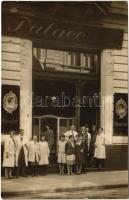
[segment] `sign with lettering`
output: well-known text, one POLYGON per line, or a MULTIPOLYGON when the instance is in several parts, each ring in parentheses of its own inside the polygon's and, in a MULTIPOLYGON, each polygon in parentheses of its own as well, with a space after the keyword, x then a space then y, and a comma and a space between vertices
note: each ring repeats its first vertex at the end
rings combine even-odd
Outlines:
POLYGON ((2 100, 1 104, 2 108, 1 110, 2 110, 1 120, 2 122, 2 133, 9 134, 7 133, 11 130, 15 130, 16 132, 19 128, 19 115, 20 103, 19 99, 20 95, 20 90, 19 86, 7 85, 2 85, 2 100))
POLYGON ((128 134, 128 96, 127 94, 119 93, 115 93, 114 96, 114 131, 114 135, 121 136, 127 136, 128 134))
POLYGON ((120 49, 122 45, 123 37, 123 30, 105 28, 97 27, 83 26, 79 24, 77 24, 66 22, 62 22, 42 19, 38 19, 26 16, 21 16, 13 13, 11 14, 3 14, 2 19, 2 34, 5 35, 9 35, 18 37, 29 38, 35 41, 40 39, 42 41, 54 42, 54 43, 59 45, 63 44, 65 48, 65 46, 73 47, 79 48, 80 46, 86 48, 97 48, 101 49, 108 48, 116 48, 120 49))

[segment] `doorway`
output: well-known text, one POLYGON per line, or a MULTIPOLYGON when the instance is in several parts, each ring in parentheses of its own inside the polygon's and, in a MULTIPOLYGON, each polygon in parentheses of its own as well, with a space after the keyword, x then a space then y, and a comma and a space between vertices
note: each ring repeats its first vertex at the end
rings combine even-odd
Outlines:
MULTIPOLYGON (((33 124, 32 131, 33 129, 33 134, 37 134, 39 141, 41 138, 42 132, 46 131, 45 130, 46 125, 47 125, 53 130, 54 134, 54 142, 51 154, 52 160, 51 158, 51 163, 56 163, 57 161, 57 144, 59 140, 59 135, 62 134, 68 130, 73 123, 76 127, 76 122, 77 122, 76 118, 79 117, 80 124, 79 127, 81 126, 88 125, 90 129, 91 128, 93 124, 97 124, 99 120, 99 115, 98 108, 92 107, 81 107, 78 115, 76 107, 73 104, 72 100, 76 97, 77 88, 76 80, 72 82, 66 80, 40 79, 36 79, 33 83, 33 124)), ((81 97, 84 96, 93 96, 93 95, 97 90, 97 86, 94 85, 86 82, 80 85, 80 89, 79 87, 81 97)), ((80 127, 79 129, 76 131, 80 131, 80 127)))

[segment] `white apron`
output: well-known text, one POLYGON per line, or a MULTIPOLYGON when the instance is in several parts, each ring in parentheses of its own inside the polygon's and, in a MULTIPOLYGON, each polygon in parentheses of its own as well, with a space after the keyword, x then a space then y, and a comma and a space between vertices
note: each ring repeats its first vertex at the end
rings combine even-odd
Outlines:
POLYGON ((3 167, 14 167, 15 163, 15 153, 16 147, 14 142, 10 136, 9 137, 5 139, 4 146, 4 150, 3 163, 3 167), (8 154, 8 157, 5 156, 8 154))
POLYGON ((50 151, 49 148, 48 144, 45 140, 44 142, 39 142, 39 159, 40 157, 39 161, 39 165, 45 165, 49 164, 49 159, 48 159, 50 151))
POLYGON ((98 134, 96 138, 95 147, 96 145, 95 150, 94 157, 100 159, 105 159, 106 158, 105 149, 105 137, 104 133, 100 133, 102 134, 98 134))
POLYGON ((39 144, 37 141, 36 144, 33 140, 29 142, 28 147, 29 152, 28 161, 31 162, 35 162, 35 158, 37 163, 39 161, 38 157, 39 149, 39 144))

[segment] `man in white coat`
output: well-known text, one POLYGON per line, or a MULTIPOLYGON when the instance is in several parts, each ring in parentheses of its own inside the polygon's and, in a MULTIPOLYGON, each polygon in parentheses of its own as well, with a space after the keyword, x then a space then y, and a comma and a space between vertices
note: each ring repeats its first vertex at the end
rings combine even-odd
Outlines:
POLYGON ((70 130, 64 133, 66 141, 67 140, 69 140, 69 136, 73 135, 75 140, 76 140, 76 136, 78 135, 78 131, 77 133, 76 129, 74 125, 72 125, 70 130))
POLYGON ((13 178, 12 173, 13 167, 14 169, 15 159, 15 153, 16 147, 14 139, 14 131, 11 130, 10 133, 9 137, 8 135, 4 142, 4 151, 3 162, 3 166, 5 169, 5 178, 13 178))
POLYGON ((95 149, 94 158, 96 158, 98 161, 98 167, 101 168, 102 168, 102 164, 106 157, 105 148, 105 136, 103 132, 103 128, 99 128, 98 133, 96 139, 95 145, 95 149))
POLYGON ((37 174, 37 168, 39 160, 39 143, 37 141, 37 137, 35 134, 33 137, 33 141, 32 139, 28 144, 28 148, 29 152, 28 160, 30 164, 31 170, 31 174, 32 176, 36 176, 37 174))
POLYGON ((46 167, 49 163, 49 159, 50 151, 48 143, 45 139, 45 137, 46 136, 42 135, 41 140, 39 143, 39 160, 40 174, 42 175, 46 175, 46 167))
POLYGON ((21 170, 21 174, 24 178, 26 175, 26 168, 28 165, 28 160, 27 158, 28 154, 28 150, 27 145, 28 141, 26 137, 25 139, 24 132, 24 130, 22 129, 20 129, 19 135, 15 138, 16 148, 16 164, 15 162, 16 168, 16 178, 18 178, 20 174, 20 170, 21 170))

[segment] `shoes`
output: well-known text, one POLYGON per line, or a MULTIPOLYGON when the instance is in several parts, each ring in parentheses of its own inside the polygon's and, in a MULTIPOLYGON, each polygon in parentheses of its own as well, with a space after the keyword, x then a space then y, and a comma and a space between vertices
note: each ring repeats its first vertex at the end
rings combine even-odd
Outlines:
POLYGON ((66 173, 62 172, 64 173, 60 173, 60 175, 64 175, 66 173))
POLYGON ((14 179, 14 177, 13 176, 9 176, 9 179, 14 179))
POLYGON ((8 175, 7 177, 6 175, 5 179, 9 179, 8 175))
POLYGON ((27 177, 27 175, 23 175, 22 177, 27 177))

